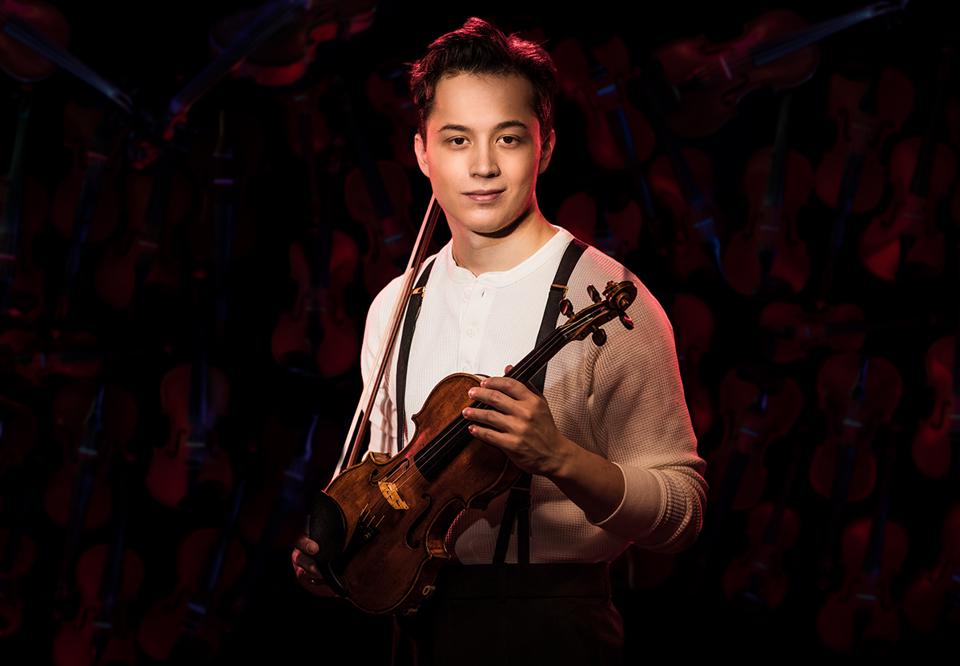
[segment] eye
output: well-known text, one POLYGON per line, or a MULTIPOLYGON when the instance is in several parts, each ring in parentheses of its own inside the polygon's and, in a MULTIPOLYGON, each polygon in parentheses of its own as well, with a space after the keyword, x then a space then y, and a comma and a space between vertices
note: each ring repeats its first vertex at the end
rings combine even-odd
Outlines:
POLYGON ((456 137, 449 138, 447 142, 451 144, 457 146, 461 146, 465 144, 456 142, 462 142, 466 141, 465 137, 460 136, 456 137))
POLYGON ((501 138, 508 143, 505 145, 518 145, 521 141, 519 137, 511 135, 508 135, 501 138))

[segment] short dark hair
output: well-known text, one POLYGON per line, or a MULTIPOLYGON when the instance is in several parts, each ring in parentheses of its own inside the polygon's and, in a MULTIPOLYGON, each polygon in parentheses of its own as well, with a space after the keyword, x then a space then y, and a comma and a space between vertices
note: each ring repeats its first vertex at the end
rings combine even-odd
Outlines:
POLYGON ((538 44, 513 34, 507 35, 485 20, 472 16, 459 28, 440 36, 429 45, 424 56, 410 65, 410 93, 419 115, 418 132, 426 142, 426 122, 433 108, 436 87, 444 75, 466 74, 520 75, 530 81, 534 92, 533 108, 541 126, 541 142, 546 141, 554 125, 554 102, 558 89, 557 69, 549 54, 538 44))

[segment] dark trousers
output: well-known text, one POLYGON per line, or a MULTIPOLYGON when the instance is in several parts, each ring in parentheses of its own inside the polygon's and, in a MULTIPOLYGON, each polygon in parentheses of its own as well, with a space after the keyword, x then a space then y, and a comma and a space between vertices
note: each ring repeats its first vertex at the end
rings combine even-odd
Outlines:
POLYGON ((623 662, 623 628, 621 616, 611 602, 608 566, 603 564, 563 564, 502 565, 446 565, 438 578, 434 597, 424 603, 415 615, 395 619, 394 666, 503 665, 529 666, 537 664, 592 666, 620 666, 623 662))

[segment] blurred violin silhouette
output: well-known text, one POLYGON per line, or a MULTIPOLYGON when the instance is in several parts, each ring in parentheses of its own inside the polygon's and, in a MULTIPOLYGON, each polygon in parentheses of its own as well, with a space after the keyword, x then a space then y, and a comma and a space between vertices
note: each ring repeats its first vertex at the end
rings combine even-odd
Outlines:
POLYGON ((10 76, 22 82, 35 82, 48 77, 59 67, 98 91, 118 107, 128 114, 132 113, 132 104, 128 95, 88 67, 66 50, 70 35, 69 24, 53 4, 39 0, 0 0, 0 67, 10 76))
POLYGON ((904 617, 912 628, 926 637, 940 629, 947 635, 953 635, 960 624, 960 543, 960 505, 953 504, 948 510, 941 529, 941 550, 934 566, 919 572, 905 590, 903 600, 904 617))
POLYGON ((797 152, 788 149, 787 130, 791 95, 787 94, 782 99, 774 147, 759 150, 749 161, 744 177, 744 188, 751 205, 747 226, 733 235, 724 255, 725 274, 728 282, 737 292, 747 296, 771 291, 776 284, 784 284, 794 293, 799 293, 806 283, 809 273, 809 260, 805 244, 798 237, 796 229, 796 213, 808 200, 812 189, 813 169, 807 160, 797 152))
POLYGON ((927 477, 938 479, 952 475, 955 479, 960 473, 960 452, 956 446, 960 439, 960 355, 957 348, 957 342, 960 336, 953 335, 940 338, 931 345, 926 354, 927 381, 933 392, 933 404, 930 413, 921 420, 911 446, 913 460, 918 470, 927 477))
POLYGON ((139 555, 127 546, 126 537, 129 509, 129 500, 126 463, 121 462, 112 469, 113 504, 116 508, 113 519, 112 540, 108 543, 98 543, 88 548, 80 558, 76 567, 76 579, 80 594, 80 605, 75 615, 61 624, 53 641, 53 660, 56 666, 93 666, 104 663, 134 665, 138 660, 135 638, 131 620, 128 616, 130 604, 136 599, 144 578, 144 565, 139 555))
POLYGON ((830 79, 829 110, 837 127, 836 143, 824 156, 816 170, 814 190, 821 201, 835 210, 836 215, 831 228, 825 263, 821 273, 819 289, 822 297, 826 298, 832 288, 838 255, 845 239, 847 219, 854 213, 860 214, 873 209, 879 204, 883 191, 886 169, 882 151, 888 137, 899 131, 911 112, 914 96, 913 86, 904 74, 890 68, 883 68, 879 73, 853 74, 854 78, 835 73, 830 79))
POLYGON ((671 320, 674 324, 679 367, 686 399, 695 433, 700 439, 712 428, 715 413, 710 386, 701 378, 702 357, 709 352, 713 343, 714 327, 714 318, 707 304, 701 299, 689 294, 677 294, 671 301, 670 306, 671 320))
POLYGON ((842 557, 845 573, 841 588, 830 595, 818 613, 816 622, 819 635, 824 645, 835 652, 861 654, 874 657, 889 654, 891 647, 899 640, 901 620, 898 602, 893 596, 893 579, 903 568, 909 545, 906 531, 898 524, 889 519, 891 493, 895 461, 895 449, 892 436, 887 436, 883 451, 881 479, 872 518, 854 520, 844 531, 842 542, 842 557))
POLYGON ((747 524, 747 532, 750 543, 745 553, 732 561, 723 573, 722 586, 726 598, 752 610, 770 611, 781 607, 789 591, 791 577, 785 565, 786 552, 795 546, 799 536, 800 520, 798 512, 786 505, 797 480, 801 454, 804 449, 799 438, 792 445, 792 454, 785 481, 781 486, 773 502, 765 501, 760 503, 751 510, 747 524))
POLYGON ((895 280, 902 263, 925 270, 928 275, 940 274, 944 260, 944 237, 939 228, 939 209, 949 193, 957 172, 956 159, 952 150, 938 139, 952 71, 953 49, 945 48, 942 54, 934 100, 924 136, 901 139, 893 149, 890 168, 894 191, 893 199, 883 213, 872 220, 860 237, 859 248, 860 259, 866 269, 877 278, 888 281, 895 280))
POLYGON ((845 14, 811 25, 793 12, 782 10, 766 12, 747 24, 741 38, 721 44, 710 43, 705 37, 676 41, 657 50, 655 56, 662 82, 662 95, 673 103, 669 116, 671 130, 684 137, 702 137, 714 133, 735 116, 738 103, 749 93, 766 87, 778 91, 798 86, 811 78, 819 61, 816 44, 832 35, 874 18, 900 11, 908 2, 877 2, 845 14))
POLYGON ((125 173, 123 185, 128 222, 128 226, 120 238, 106 250, 95 275, 95 286, 99 297, 107 304, 118 309, 127 309, 146 287, 172 294, 181 283, 181 262, 173 247, 173 237, 193 211, 193 191, 184 173, 176 164, 176 156, 167 153, 145 171, 129 170, 125 173))
POLYGON ((333 194, 331 185, 340 169, 340 162, 335 147, 329 157, 323 179, 324 188, 322 192, 314 154, 313 115, 320 115, 311 95, 298 95, 295 101, 300 107, 294 122, 299 130, 299 149, 305 160, 309 192, 309 222, 302 238, 291 245, 289 251, 291 275, 298 285, 292 311, 283 313, 274 329, 271 344, 274 359, 282 365, 318 371, 322 377, 339 376, 351 368, 359 354, 357 324, 344 308, 344 290, 353 279, 359 263, 359 249, 347 234, 333 227, 334 219, 323 212, 333 194))
POLYGON ((31 114, 32 100, 29 91, 19 94, 16 129, 7 172, 0 177, 0 315, 14 319, 34 318, 43 307, 43 274, 33 261, 33 242, 46 218, 47 198, 38 184, 25 178, 23 163, 26 141, 26 131, 31 114))
POLYGON ((384 63, 373 70, 367 78, 366 93, 370 104, 391 127, 390 140, 392 148, 392 159, 407 169, 413 170, 419 168, 412 148, 414 133, 418 131, 419 117, 416 108, 410 98, 409 87, 409 73, 406 64, 384 63))
POLYGON ((131 395, 118 386, 98 382, 76 382, 62 388, 54 399, 53 418, 56 438, 62 442, 63 460, 48 482, 45 494, 45 510, 56 525, 66 528, 56 595, 58 604, 64 604, 73 589, 72 573, 82 532, 104 526, 114 510, 110 476, 114 459, 129 455, 125 449, 134 435, 138 414, 136 402, 131 395))
POLYGON ((247 478, 241 477, 234 487, 224 525, 220 528, 208 527, 193 530, 181 542, 177 550, 177 582, 172 592, 152 605, 145 614, 137 633, 138 641, 143 651, 152 659, 162 662, 172 659, 174 663, 206 663, 218 654, 223 634, 229 627, 219 606, 222 597, 235 582, 245 566, 246 556, 244 548, 235 535, 240 506, 244 496, 247 478))

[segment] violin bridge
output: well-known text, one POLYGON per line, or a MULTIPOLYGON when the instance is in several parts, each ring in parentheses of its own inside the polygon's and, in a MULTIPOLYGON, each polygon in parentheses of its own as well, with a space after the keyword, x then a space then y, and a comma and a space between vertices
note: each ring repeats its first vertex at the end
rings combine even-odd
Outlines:
POLYGON ((392 508, 399 510, 408 510, 409 507, 400 496, 396 484, 381 479, 378 483, 379 488, 383 496, 388 502, 392 508))

